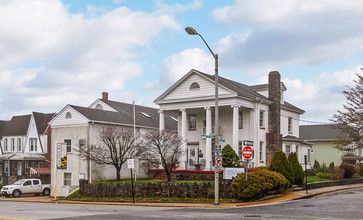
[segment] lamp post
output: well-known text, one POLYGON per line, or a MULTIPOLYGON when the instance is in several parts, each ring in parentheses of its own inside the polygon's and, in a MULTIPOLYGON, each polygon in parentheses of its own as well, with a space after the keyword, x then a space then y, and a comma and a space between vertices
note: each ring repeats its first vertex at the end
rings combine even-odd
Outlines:
MULTIPOLYGON (((189 35, 198 35, 203 41, 215 59, 215 146, 219 146, 219 116, 218 95, 218 83, 219 85, 218 78, 218 54, 215 54, 204 39, 201 34, 198 33, 194 28, 190 27, 186 27, 185 30, 189 35)), ((214 204, 217 205, 219 204, 219 170, 216 166, 215 169, 215 200, 214 204)))

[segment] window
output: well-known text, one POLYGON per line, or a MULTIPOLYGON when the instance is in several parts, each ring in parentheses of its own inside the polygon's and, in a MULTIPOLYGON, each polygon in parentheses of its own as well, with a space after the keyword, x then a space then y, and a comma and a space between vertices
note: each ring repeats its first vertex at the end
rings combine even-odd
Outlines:
POLYGON ((260 141, 259 148, 259 159, 262 164, 264 160, 263 154, 264 156, 263 151, 264 142, 262 141, 260 141))
POLYGON ((238 120, 239 125, 239 129, 243 129, 243 111, 240 111, 239 114, 239 122, 238 120))
POLYGON ((72 181, 71 182, 72 178, 72 174, 70 173, 64 173, 63 180, 63 184, 64 186, 71 185, 72 181))
POLYGON ((178 119, 172 116, 169 116, 169 118, 176 122, 178 122, 178 119))
POLYGON ((288 120, 288 133, 291 134, 292 134, 292 117, 289 117, 288 120))
POLYGON ((241 160, 242 156, 242 141, 239 142, 238 151, 238 155, 241 160))
POLYGON ((66 143, 66 151, 67 153, 71 153, 72 151, 72 143, 71 139, 64 139, 64 143, 66 143))
POLYGON ((264 128, 264 111, 260 110, 259 115, 259 126, 260 128, 264 128))
POLYGON ((33 180, 33 185, 39 185, 39 180, 33 180))
POLYGON ((308 149, 307 162, 310 163, 311 155, 311 151, 312 150, 308 149))
POLYGON ((71 119, 72 118, 72 114, 69 112, 67 112, 65 118, 67 119, 71 119))
POLYGON ((285 145, 285 153, 287 157, 291 152, 291 145, 285 145))
POLYGON ((196 115, 189 115, 189 130, 196 130, 196 115))
POLYGON ((150 118, 152 117, 148 114, 144 112, 141 112, 142 115, 148 118, 150 118))
POLYGON ((22 185, 26 186, 31 185, 31 180, 28 180, 22 185))
POLYGON ((24 167, 25 165, 25 174, 28 174, 29 170, 29 165, 28 161, 25 161, 24 165, 25 163, 24 167))
POLYGON ((299 145, 296 145, 296 150, 295 151, 297 155, 298 159, 299 157, 299 145))
POLYGON ((37 139, 35 138, 30 138, 30 151, 37 151, 37 139))
POLYGON ((8 151, 8 141, 5 137, 4 142, 4 151, 8 151))
POLYGON ((11 151, 13 151, 14 153, 15 149, 15 139, 13 138, 11 138, 11 151))
POLYGON ((200 88, 199 84, 195 82, 193 83, 192 83, 189 89, 190 90, 199 90, 200 88))
POLYGON ((22 150, 21 145, 21 138, 17 138, 17 151, 21 151, 22 150))

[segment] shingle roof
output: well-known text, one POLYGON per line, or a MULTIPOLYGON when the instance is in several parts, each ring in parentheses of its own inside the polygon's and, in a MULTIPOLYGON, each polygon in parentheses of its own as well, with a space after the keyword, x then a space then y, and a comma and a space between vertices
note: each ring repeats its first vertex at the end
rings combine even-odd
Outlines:
POLYGON ((0 138, 3 134, 3 132, 5 125, 5 121, 4 120, 0 120, 0 138))
POLYGON ((52 118, 57 114, 53 113, 50 113, 46 114, 37 112, 33 112, 35 122, 37 127, 38 133, 39 134, 44 134, 48 126, 48 124, 52 118))
POLYGON ((312 143, 307 142, 307 141, 292 135, 287 135, 283 137, 283 141, 289 141, 301 143, 309 145, 312 145, 312 143))
MULTIPOLYGON (((255 91, 264 88, 268 88, 268 84, 255 85, 251 86, 250 86, 230 80, 219 76, 218 79, 219 79, 219 83, 223 86, 230 89, 238 94, 239 96, 248 98, 250 99, 254 99, 258 98, 262 100, 269 101, 268 97, 265 96, 255 91)), ((284 101, 284 104, 281 105, 282 108, 287 108, 291 110, 296 111, 300 113, 304 113, 305 111, 293 105, 288 102, 284 101)), ((214 76, 197 71, 197 72, 214 81, 216 76, 212 75, 214 76)))
MULTIPOLYGON (((133 104, 130 104, 101 99, 105 103, 115 109, 117 112, 96 109, 77 106, 71 105, 70 106, 92 121, 104 122, 121 124, 134 125, 133 114, 133 104)), ((155 128, 159 128, 159 116, 158 109, 137 105, 135 105, 135 125, 137 126, 155 128), (141 112, 145 113, 151 117, 144 116, 141 112)), ((177 117, 171 113, 167 113, 165 116, 165 129, 172 130, 177 130, 177 123, 168 117, 171 116, 177 117)))
POLYGON ((324 124, 322 125, 301 125, 299 129, 300 137, 301 138, 309 141, 316 140, 333 140, 340 136, 339 135, 341 131, 341 125, 335 124, 324 124))
POLYGON ((24 115, 20 116, 13 116, 11 120, 9 121, 5 121, 4 123, 3 132, 2 136, 15 136, 26 135, 28 130, 31 115, 24 115))

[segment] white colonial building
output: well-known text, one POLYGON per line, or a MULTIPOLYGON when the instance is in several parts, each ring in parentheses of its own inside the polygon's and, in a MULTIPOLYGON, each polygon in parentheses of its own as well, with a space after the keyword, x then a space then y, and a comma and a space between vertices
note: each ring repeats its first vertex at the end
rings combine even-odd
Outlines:
MULTIPOLYGON (((310 158, 310 144, 299 139, 299 118, 304 111, 284 100, 285 86, 280 80, 280 73, 271 71, 269 84, 248 86, 219 76, 219 131, 222 148, 229 143, 241 158, 244 140, 253 141, 254 156, 251 166, 266 166, 269 158, 269 153, 280 149, 287 153, 296 152, 302 164, 306 154, 310 158)), ((214 113, 215 99, 215 80, 212 76, 193 69, 153 101, 160 107, 160 130, 164 129, 163 121, 166 113, 172 112, 178 115, 178 135, 187 140, 184 145, 185 153, 180 160, 179 169, 194 169, 196 164, 200 164, 203 170, 212 170, 214 165, 214 138, 208 138, 214 135, 214 127, 215 117, 214 113)))

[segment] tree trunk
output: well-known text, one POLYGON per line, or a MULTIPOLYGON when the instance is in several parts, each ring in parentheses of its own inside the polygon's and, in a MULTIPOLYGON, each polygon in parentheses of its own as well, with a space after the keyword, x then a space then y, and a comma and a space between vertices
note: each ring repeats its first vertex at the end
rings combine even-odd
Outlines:
POLYGON ((116 173, 117 175, 116 176, 116 180, 119 181, 120 179, 120 173, 121 169, 117 169, 116 173))

